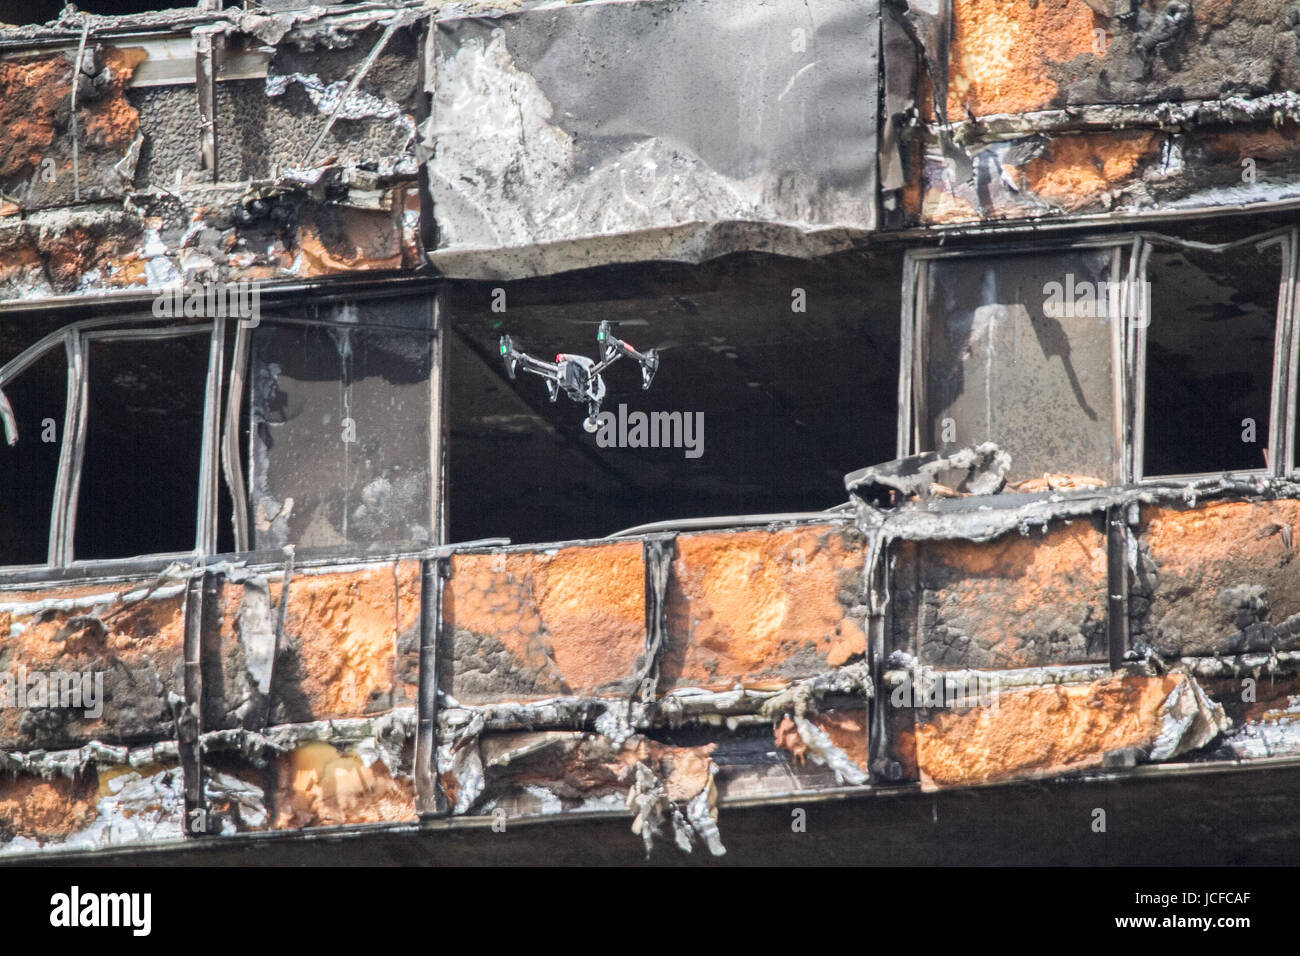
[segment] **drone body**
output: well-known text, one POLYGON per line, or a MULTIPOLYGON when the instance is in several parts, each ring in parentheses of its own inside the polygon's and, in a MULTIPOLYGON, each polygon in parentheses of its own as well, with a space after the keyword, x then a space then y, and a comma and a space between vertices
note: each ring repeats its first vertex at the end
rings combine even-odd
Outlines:
POLYGON ((598 362, 585 356, 563 353, 557 354, 553 363, 540 360, 515 348, 509 335, 500 337, 500 353, 505 361, 508 375, 513 380, 519 367, 545 378, 550 401, 555 402, 561 390, 573 401, 587 404, 588 416, 582 425, 589 434, 597 431, 600 409, 606 390, 601 373, 618 359, 626 356, 635 359, 641 366, 643 389, 648 389, 660 362, 656 348, 640 353, 628 343, 612 336, 609 321, 601 321, 596 338, 602 347, 602 356, 598 362))

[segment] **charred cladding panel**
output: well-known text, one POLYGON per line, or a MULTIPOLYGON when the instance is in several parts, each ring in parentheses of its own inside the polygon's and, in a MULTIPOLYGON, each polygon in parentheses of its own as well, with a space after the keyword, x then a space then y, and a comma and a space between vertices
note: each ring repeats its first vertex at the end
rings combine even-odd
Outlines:
POLYGON ((414 298, 311 306, 293 314, 266 316, 252 335, 252 535, 255 548, 427 543, 431 540, 430 405, 433 384, 431 306, 428 299, 414 298))
POLYGON ((874 0, 814 0, 756 5, 743 0, 684 3, 596 3, 496 17, 440 21, 436 40, 436 91, 424 145, 437 148, 428 165, 440 243, 432 259, 449 274, 488 278, 521 276, 610 262, 667 259, 695 261, 742 249, 805 255, 834 248, 875 227, 878 7, 874 0))

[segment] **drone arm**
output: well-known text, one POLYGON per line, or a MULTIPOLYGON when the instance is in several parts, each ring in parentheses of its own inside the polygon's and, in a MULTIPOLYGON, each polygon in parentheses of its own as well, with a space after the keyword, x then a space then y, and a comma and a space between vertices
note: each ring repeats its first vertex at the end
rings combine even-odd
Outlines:
POLYGON ((514 347, 511 337, 507 335, 503 335, 500 340, 500 353, 505 363, 509 377, 513 380, 518 366, 525 370, 552 380, 558 378, 558 370, 556 365, 542 361, 514 347))
POLYGON ((553 379, 557 377, 558 372, 556 364, 545 362, 523 352, 515 352, 514 354, 522 369, 535 374, 553 379))
POLYGON ((622 358, 624 353, 617 351, 607 352, 604 357, 594 365, 591 371, 593 375, 597 375, 601 373, 606 369, 622 358))
POLYGON ((598 374, 622 357, 628 357, 636 360, 641 367, 644 388, 648 388, 658 367, 659 357, 656 349, 651 349, 644 353, 637 350, 627 342, 612 335, 609 321, 601 321, 598 331, 598 340, 602 347, 602 360, 593 368, 593 373, 598 374))

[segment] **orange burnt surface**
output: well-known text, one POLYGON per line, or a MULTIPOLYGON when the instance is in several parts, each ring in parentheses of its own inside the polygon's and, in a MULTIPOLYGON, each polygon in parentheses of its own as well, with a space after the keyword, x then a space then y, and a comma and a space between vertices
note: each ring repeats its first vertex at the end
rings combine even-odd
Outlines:
MULTIPOLYGON (((291 584, 284 632, 292 654, 292 665, 276 669, 276 698, 287 702, 286 721, 358 716, 387 709, 408 689, 398 678, 398 645, 401 635, 413 636, 419 625, 420 580, 418 562, 410 561, 331 573, 294 575, 291 584)), ((272 604, 278 607, 281 585, 272 581, 269 590, 272 604)))
POLYGON ((1147 569, 1141 579, 1151 588, 1150 610, 1143 625, 1147 639, 1161 653, 1235 653, 1298 646, 1300 633, 1300 569, 1286 531, 1300 525, 1300 502, 1285 499, 1265 502, 1211 502, 1192 509, 1150 506, 1142 508, 1140 545, 1147 569))
POLYGON ((600 693, 632 675, 645 643, 644 567, 640 542, 563 548, 552 554, 532 552, 497 555, 456 555, 451 562, 452 574, 444 593, 444 622, 452 633, 452 662, 447 669, 454 695, 464 700, 487 699, 494 693, 540 696, 600 693))
POLYGON ((664 678, 677 684, 721 688, 765 678, 798 678, 844 664, 867 650, 861 619, 848 613, 857 604, 864 553, 846 541, 841 530, 813 527, 770 532, 756 531, 679 537, 669 594, 669 645, 663 667, 664 678))
POLYGON ((941 786, 977 784, 1022 777, 1048 776, 1101 765, 1106 752, 1151 744, 1160 730, 1159 712, 1163 703, 1182 678, 1170 674, 1163 677, 1113 677, 1086 685, 1035 688, 1001 692, 995 705, 942 712, 915 726, 916 759, 922 781, 941 786))
POLYGON ((0 604, 35 603, 0 612, 0 672, 12 675, 16 686, 22 675, 66 673, 85 674, 102 688, 102 715, 87 714, 90 705, 75 707, 0 707, 0 743, 11 748, 70 746, 93 739, 116 740, 142 735, 171 736, 172 718, 165 699, 168 691, 179 691, 183 642, 183 595, 139 597, 147 584, 124 584, 110 588, 87 586, 3 595, 0 604), (103 603, 62 607, 37 604, 43 600, 65 600, 93 595, 109 598, 103 603), (22 719, 40 709, 46 715, 39 719, 22 719))
POLYGON ((1048 663, 1071 663, 1104 658, 1106 552, 1104 535, 1088 520, 1081 519, 1054 527, 1044 536, 1025 537, 1013 532, 987 544, 959 541, 931 543, 920 546, 920 579, 923 621, 920 631, 920 655, 926 663, 946 666, 1017 667, 1048 663))
POLYGON ((59 840, 79 831, 96 819, 96 781, 93 774, 74 781, 63 777, 48 780, 32 777, 17 777, 6 774, 0 780, 0 828, 11 835, 40 840, 59 840))
POLYGON ((1105 23, 1081 0, 1042 0, 1036 5, 985 0, 953 0, 952 11, 954 32, 950 58, 948 112, 951 119, 963 117, 966 107, 976 114, 1026 112, 1048 108, 1058 93, 1058 84, 1050 78, 1048 65, 1094 54, 1094 30, 1105 23))
POLYGON ((1062 136, 1051 141, 1042 154, 1021 167, 1019 171, 1008 170, 1013 177, 1019 176, 1023 186, 1039 197, 1069 211, 1088 206, 1109 190, 1123 184, 1140 171, 1143 164, 1158 157, 1164 137, 1154 131, 1119 131, 1062 136))

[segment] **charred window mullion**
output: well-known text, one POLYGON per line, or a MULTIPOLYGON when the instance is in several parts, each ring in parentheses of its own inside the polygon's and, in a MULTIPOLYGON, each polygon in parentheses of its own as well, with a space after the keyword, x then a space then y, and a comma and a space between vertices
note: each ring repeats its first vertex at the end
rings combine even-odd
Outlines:
POLYGON ((55 496, 55 513, 51 528, 49 564, 63 568, 71 562, 76 508, 80 485, 81 467, 88 410, 87 400, 88 370, 86 333, 76 330, 69 330, 65 338, 68 360, 68 394, 59 472, 55 496))

